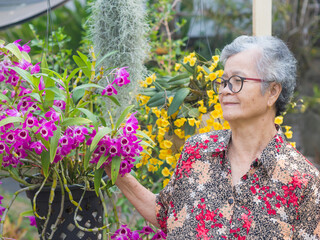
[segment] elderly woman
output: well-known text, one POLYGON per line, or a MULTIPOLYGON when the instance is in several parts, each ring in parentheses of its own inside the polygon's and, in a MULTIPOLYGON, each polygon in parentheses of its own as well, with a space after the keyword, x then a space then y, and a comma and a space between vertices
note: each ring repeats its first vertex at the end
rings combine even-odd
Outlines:
POLYGON ((284 111, 293 93, 296 73, 296 60, 283 42, 275 37, 257 37, 241 36, 225 47, 220 55, 225 67, 223 76, 214 81, 214 86, 218 92, 224 118, 229 122, 231 129, 201 134, 189 138, 185 145, 171 182, 156 196, 144 188, 129 174, 117 180, 118 186, 143 216, 154 225, 162 228, 167 234, 167 239, 320 239, 320 214, 319 173, 297 150, 287 143, 280 127, 274 124, 275 117, 284 111))

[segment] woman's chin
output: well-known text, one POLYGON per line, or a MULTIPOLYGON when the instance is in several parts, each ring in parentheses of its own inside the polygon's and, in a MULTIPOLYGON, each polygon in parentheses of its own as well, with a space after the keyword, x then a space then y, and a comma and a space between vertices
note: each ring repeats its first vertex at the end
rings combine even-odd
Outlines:
POLYGON ((230 112, 226 111, 227 112, 223 112, 223 116, 224 120, 228 121, 229 122, 233 121, 238 120, 240 116, 238 116, 240 115, 234 112, 230 112))

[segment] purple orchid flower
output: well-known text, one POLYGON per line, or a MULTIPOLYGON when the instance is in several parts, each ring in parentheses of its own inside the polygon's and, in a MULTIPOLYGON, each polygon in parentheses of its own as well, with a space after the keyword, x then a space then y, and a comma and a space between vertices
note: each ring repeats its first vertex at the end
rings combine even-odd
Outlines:
POLYGON ((50 119, 51 121, 56 122, 56 121, 60 122, 60 117, 61 113, 56 112, 52 107, 49 112, 45 113, 45 117, 50 119))
POLYGON ((48 149, 43 145, 41 141, 36 141, 38 142, 34 142, 30 145, 30 149, 34 149, 34 150, 37 154, 41 154, 43 150, 44 149, 48 151, 48 149))
POLYGON ((22 40, 20 39, 17 40, 12 43, 14 44, 18 47, 20 51, 25 51, 23 52, 29 53, 31 49, 27 44, 26 44, 22 46, 18 43, 22 40))
POLYGON ((56 106, 62 110, 65 110, 66 104, 67 103, 61 100, 54 100, 54 101, 53 105, 56 106))
POLYGON ((38 88, 39 86, 39 91, 41 91, 45 89, 45 84, 42 76, 41 75, 39 84, 38 88))
POLYGON ((8 155, 10 153, 9 148, 4 141, 0 141, 0 154, 3 154, 1 153, 6 152, 8 155))
POLYGON ((26 70, 28 70, 32 65, 32 64, 24 59, 21 59, 19 65, 18 65, 21 69, 26 70))
POLYGON ((126 70, 127 67, 122 67, 124 68, 120 68, 116 74, 116 77, 112 84, 115 83, 120 87, 122 87, 122 86, 127 84, 131 82, 128 78, 129 77, 129 73, 126 70))
POLYGON ((25 217, 29 218, 30 224, 30 226, 34 226, 37 227, 36 220, 35 216, 27 216, 25 217))
POLYGON ((32 113, 29 113, 27 116, 27 117, 22 127, 24 128, 28 127, 31 128, 35 126, 39 127, 39 124, 37 118, 32 115, 32 113))
POLYGON ((109 96, 113 95, 113 94, 117 95, 118 92, 117 91, 113 86, 114 85, 110 84, 102 91, 102 96, 106 94, 109 96))
POLYGON ((40 133, 43 138, 47 141, 49 140, 49 137, 53 137, 53 131, 57 131, 55 130, 57 129, 53 122, 47 122, 43 124, 42 124, 38 130, 37 130, 35 134, 40 133))
POLYGON ((33 67, 31 67, 30 73, 33 74, 41 72, 40 71, 40 65, 39 67, 40 62, 36 63, 33 67))

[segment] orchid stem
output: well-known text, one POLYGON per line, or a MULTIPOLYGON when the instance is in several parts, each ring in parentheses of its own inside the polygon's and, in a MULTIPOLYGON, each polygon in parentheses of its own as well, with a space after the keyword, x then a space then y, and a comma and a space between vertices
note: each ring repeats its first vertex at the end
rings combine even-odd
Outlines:
POLYGON ((57 184, 57 177, 56 172, 53 172, 53 181, 50 192, 48 207, 48 211, 45 223, 44 224, 43 230, 42 231, 41 235, 44 239, 46 229, 48 224, 49 220, 52 210, 52 203, 55 195, 55 191, 57 184))
POLYGON ((3 228, 6 217, 9 210, 13 203, 16 198, 21 192, 28 191, 38 188, 41 185, 39 184, 31 186, 27 187, 26 187, 15 192, 10 202, 6 208, 1 218, 0 227, 0 239, 2 239, 3 235, 3 228))
POLYGON ((51 229, 52 229, 51 234, 48 239, 49 240, 51 240, 52 239, 54 234, 57 229, 58 223, 59 225, 62 219, 62 216, 64 209, 65 194, 63 184, 60 176, 56 168, 54 168, 54 170, 56 174, 59 179, 59 181, 61 192, 61 200, 60 211, 56 220, 56 221, 51 229))

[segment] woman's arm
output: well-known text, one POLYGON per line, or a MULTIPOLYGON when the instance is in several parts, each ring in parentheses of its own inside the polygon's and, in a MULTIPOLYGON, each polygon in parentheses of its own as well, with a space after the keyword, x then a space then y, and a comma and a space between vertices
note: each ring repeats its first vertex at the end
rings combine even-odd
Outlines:
MULTIPOLYGON (((127 173, 122 177, 119 176, 116 181, 116 185, 133 205, 144 218, 149 222, 155 226, 159 228, 160 227, 157 221, 156 214, 156 195, 154 194, 139 183, 132 175, 127 173)), ((111 170, 110 166, 104 168, 109 177, 111 177, 111 170)))

